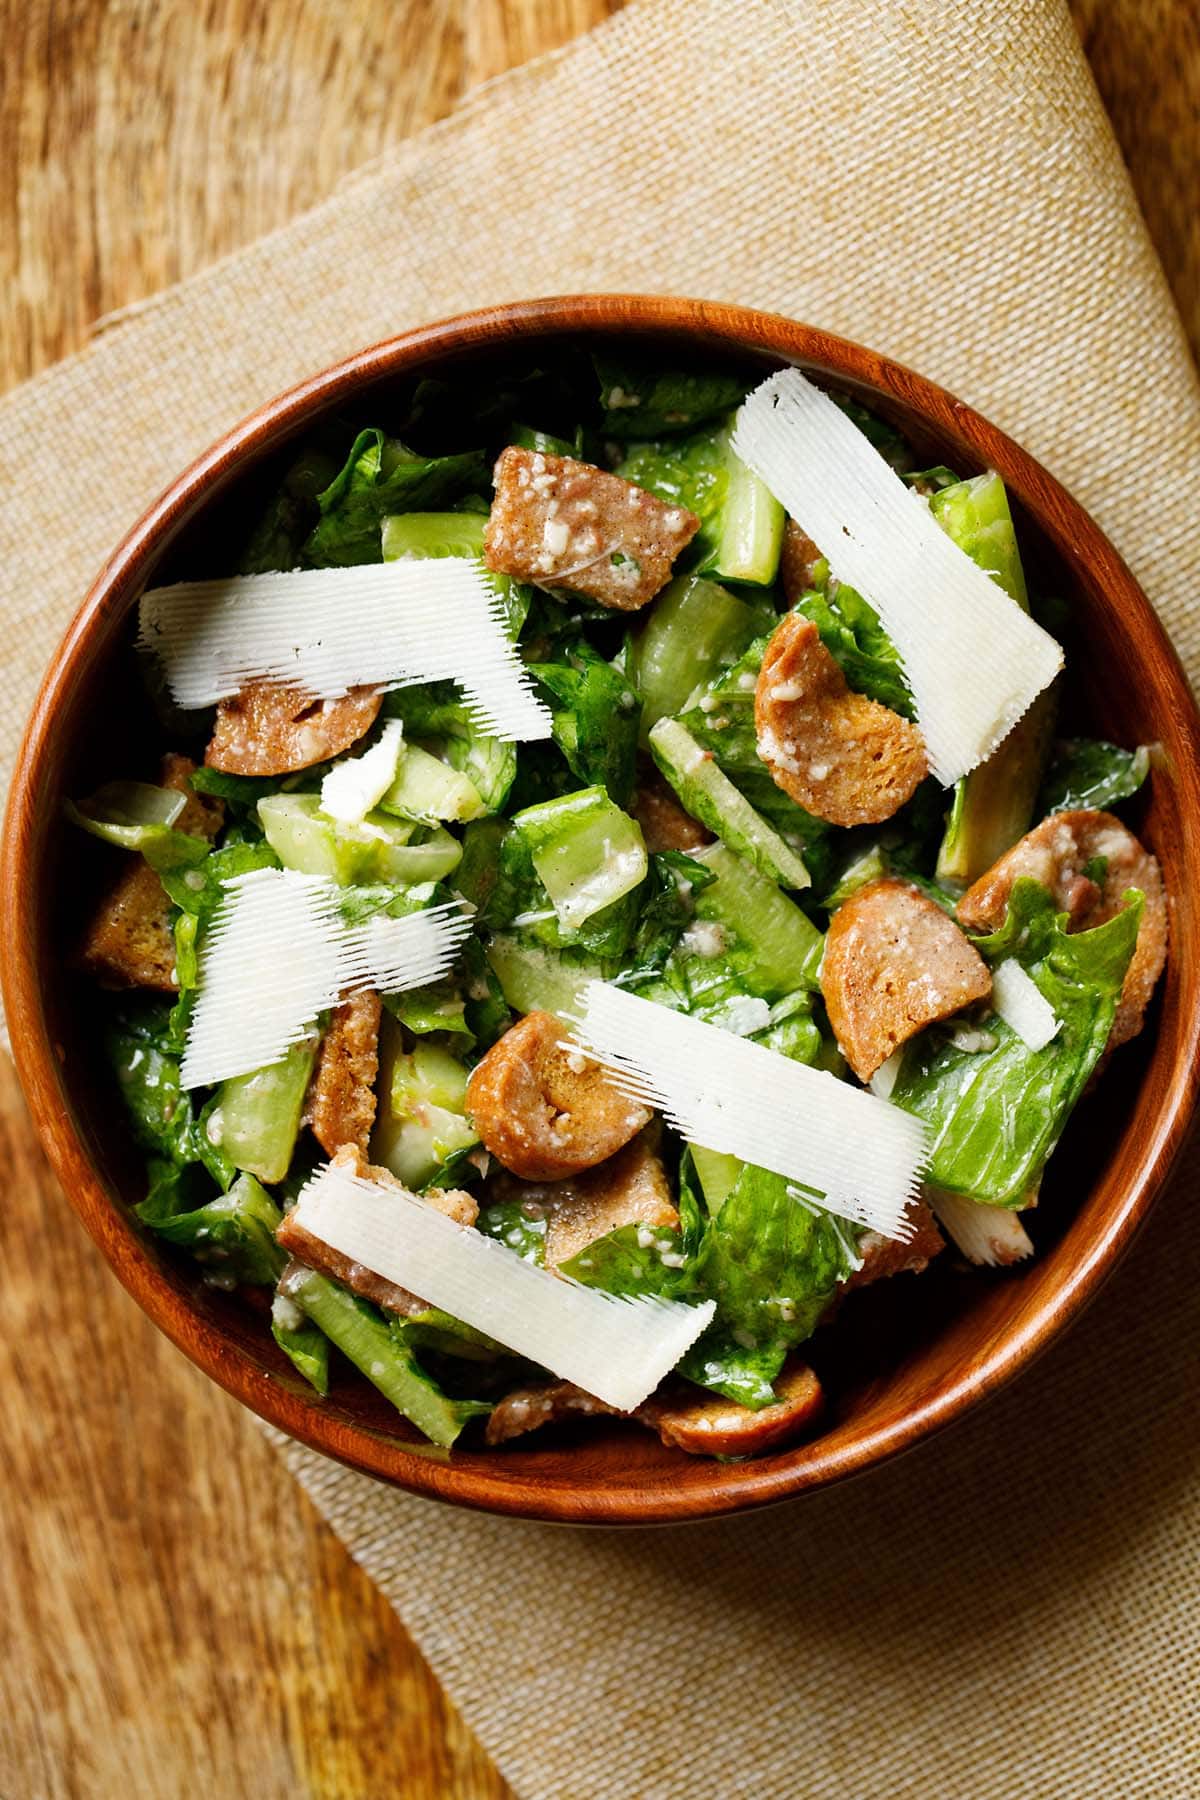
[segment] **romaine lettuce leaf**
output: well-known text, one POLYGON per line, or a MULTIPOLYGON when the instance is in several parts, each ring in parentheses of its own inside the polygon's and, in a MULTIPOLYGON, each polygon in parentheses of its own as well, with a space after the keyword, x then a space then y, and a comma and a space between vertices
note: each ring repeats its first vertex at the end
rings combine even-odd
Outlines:
POLYGON ((1146 745, 1130 751, 1100 740, 1088 739, 1068 739, 1056 743, 1037 804, 1036 816, 1073 809, 1108 809, 1136 793, 1150 771, 1150 752, 1146 745))
POLYGON ((166 1171, 164 1180, 153 1180, 148 1198, 135 1208, 138 1218, 166 1240, 188 1251, 195 1259, 232 1284, 273 1285, 288 1260, 273 1235, 283 1216, 265 1188, 251 1175, 243 1172, 228 1191, 188 1210, 179 1210, 182 1192, 166 1171))
POLYGON ((697 426, 728 412, 744 398, 750 384, 743 377, 715 370, 663 369, 660 360, 597 354, 592 358, 600 387, 603 436, 621 441, 644 440, 693 430, 697 426))
POLYGON ((116 1075, 135 1138, 144 1149, 178 1169, 199 1162, 221 1189, 228 1190, 237 1174, 232 1161, 206 1136, 204 1111, 197 1115, 190 1094, 182 1088, 180 1077, 180 1049, 172 1025, 172 1007, 167 1000, 140 998, 124 1002, 108 1025, 105 1042, 108 1060, 116 1075))
POLYGON ((564 650, 559 660, 529 665, 553 714, 553 737, 572 773, 583 786, 602 785, 616 805, 626 809, 634 791, 640 716, 639 699, 623 675, 581 638, 564 650))
POLYGON ((1032 1051, 999 1016, 986 1021, 993 1049, 964 1051, 935 1026, 915 1039, 906 1049, 891 1100, 928 1123, 933 1147, 926 1177, 935 1185, 988 1204, 1019 1208, 1039 1183, 1044 1165, 1107 1042, 1124 976, 1135 946, 1142 908, 1142 897, 1131 889, 1125 909, 1104 925, 1069 935, 1048 891, 1027 877, 1014 883, 1005 924, 995 933, 974 941, 989 963, 1016 955, 1061 1021, 1057 1036, 1041 1050, 1032 1051))
POLYGON ((342 566, 382 561, 381 522, 387 514, 437 509, 473 489, 486 489, 488 476, 486 460, 481 450, 440 457, 426 458, 375 427, 358 434, 341 470, 317 498, 320 518, 303 545, 303 560, 311 566, 342 566))
POLYGON ((822 589, 811 590, 800 597, 794 609, 817 626, 821 641, 840 666, 850 688, 879 702, 909 720, 916 714, 898 652, 870 604, 852 588, 831 581, 822 589))

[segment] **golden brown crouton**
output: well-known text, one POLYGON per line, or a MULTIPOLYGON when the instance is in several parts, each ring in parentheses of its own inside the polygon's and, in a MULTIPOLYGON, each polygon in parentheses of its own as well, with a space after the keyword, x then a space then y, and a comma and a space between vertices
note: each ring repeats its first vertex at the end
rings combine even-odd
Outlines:
MULTIPOLYGON (((342 1283, 354 1293, 399 1316, 411 1316, 427 1309, 428 1303, 329 1246, 295 1221, 294 1209, 286 1214, 276 1231, 277 1242, 301 1263, 342 1283)), ((478 1207, 470 1195, 462 1190, 427 1190, 422 1197, 461 1226, 473 1226, 478 1216, 478 1207)), ((333 1165, 401 1192, 408 1190, 385 1169, 370 1165, 360 1150, 346 1144, 330 1159, 333 1165)))
POLYGON ((685 811, 673 790, 658 771, 647 760, 639 763, 637 789, 630 809, 642 830, 647 852, 679 851, 687 852, 713 842, 712 833, 685 811))
MULTIPOLYGON (((114 883, 103 897, 88 928, 81 950, 81 965, 104 984, 122 987, 145 987, 164 992, 178 992, 170 917, 171 903, 155 871, 139 856, 124 854, 127 860, 114 883)), ((174 828, 191 835, 213 840, 223 824, 224 808, 221 800, 193 793, 188 780, 196 765, 189 758, 171 752, 161 760, 158 784, 186 795, 186 802, 174 828)))
POLYGON ((247 776, 273 776, 301 769, 342 753, 368 731, 379 713, 382 698, 374 689, 358 688, 339 698, 321 700, 299 690, 257 680, 218 704, 213 736, 205 754, 205 764, 222 771, 247 776))
POLYGON ((907 1217, 914 1227, 913 1234, 908 1240, 887 1238, 876 1232, 866 1232, 859 1241, 858 1250, 863 1262, 844 1285, 846 1289, 862 1287, 903 1272, 919 1273, 926 1268, 930 1260, 945 1248, 944 1240, 931 1210, 924 1201, 914 1201, 907 1207, 907 1217))
POLYGON ((774 1383, 777 1401, 757 1411, 714 1394, 672 1386, 666 1394, 652 1395, 633 1415, 656 1431, 664 1443, 695 1455, 739 1457, 761 1454, 799 1437, 820 1415, 823 1394, 815 1373, 801 1362, 784 1370, 774 1383))
POLYGON ((783 1371, 775 1383, 778 1401, 758 1411, 672 1380, 629 1415, 622 1413, 564 1380, 529 1385, 507 1394, 492 1411, 485 1430, 486 1443, 493 1446, 571 1417, 614 1416, 630 1419, 656 1432, 664 1444, 695 1455, 745 1456, 763 1453, 799 1436, 818 1416, 823 1402, 819 1382, 808 1366, 798 1363, 783 1371))
POLYGON ((550 1013, 534 1010, 507 1031, 473 1070, 467 1089, 467 1110, 486 1148, 511 1172, 530 1181, 552 1181, 592 1167, 613 1155, 650 1121, 650 1111, 621 1094, 598 1064, 563 1046, 564 1026, 550 1013))
POLYGON ((631 482, 574 459, 509 446, 502 452, 494 471, 495 495, 484 537, 484 558, 489 568, 544 587, 561 587, 586 595, 611 608, 632 611, 646 604, 669 579, 673 563, 699 529, 700 520, 685 507, 668 505, 631 482))
POLYGON ((545 1219, 544 1259, 547 1266, 557 1267, 603 1236, 629 1223, 669 1229, 679 1226, 679 1217, 658 1148, 662 1130, 655 1121, 626 1146, 601 1164, 569 1179, 537 1183, 521 1182, 503 1171, 491 1182, 490 1195, 496 1200, 518 1200, 529 1217, 545 1219))
POLYGON ((1122 910, 1125 890, 1139 888, 1145 901, 1135 949, 1125 980, 1107 1047, 1111 1049, 1129 1040, 1141 1030, 1145 1011, 1165 963, 1168 940, 1167 904, 1158 862, 1114 814, 1082 808, 1050 815, 1009 850, 964 894, 958 905, 958 918, 966 928, 980 933, 998 930, 1006 918, 1010 891, 1017 878, 1028 876, 1048 888, 1060 910, 1067 913, 1069 932, 1104 924, 1122 910), (1100 882, 1084 872, 1099 859, 1105 864, 1100 882))
POLYGON ((365 1156, 376 1111, 375 1084, 378 1072, 379 1028, 382 1008, 379 994, 370 989, 360 991, 334 1009, 323 1037, 307 1099, 306 1120, 323 1149, 332 1156, 344 1145, 353 1145, 365 1156))
POLYGON ((515 1389, 499 1401, 488 1418, 485 1430, 485 1442, 493 1447, 563 1419, 581 1416, 630 1416, 588 1394, 569 1381, 563 1380, 531 1384, 515 1389))
POLYGON ((849 689, 838 664, 822 643, 816 626, 795 612, 782 620, 770 638, 755 689, 755 719, 759 753, 777 785, 810 814, 842 827, 880 822, 892 816, 912 795, 928 769, 923 743, 917 728, 881 704, 849 689))
POLYGON ((793 607, 803 594, 812 590, 814 565, 821 559, 821 553, 814 541, 804 532, 793 518, 789 517, 786 522, 781 552, 780 578, 787 604, 793 607))
POLYGON ((991 977, 981 957, 961 931, 935 902, 900 880, 887 878, 870 883, 851 896, 834 914, 827 936, 821 975, 822 990, 837 1043, 859 1079, 865 1083, 899 1046, 932 1022, 949 1016, 991 992, 991 977))

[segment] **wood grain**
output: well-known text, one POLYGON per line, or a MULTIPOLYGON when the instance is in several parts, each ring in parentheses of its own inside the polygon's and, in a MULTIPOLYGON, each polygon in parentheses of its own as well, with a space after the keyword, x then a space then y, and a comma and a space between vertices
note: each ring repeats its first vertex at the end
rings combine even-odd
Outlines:
MULTIPOLYGON (((0 1792, 8 1797, 97 1795, 348 1796, 387 1790, 405 1800, 492 1800, 508 1792, 445 1702, 398 1623, 300 1495, 240 1408, 176 1354, 123 1293, 71 1218, 35 1144, 10 1067, 0 1058, 0 1167, 9 1175, 0 1235, 5 1273, 6 1483, 0 1522, 0 1792)), ((467 86, 587 28, 617 6, 609 0, 247 0, 0 0, 7 68, 0 90, 0 389, 81 346, 93 321, 280 224, 397 136, 443 113, 467 86)), ((1200 23, 1192 0, 1074 0, 1074 9, 1194 345, 1200 344, 1200 223, 1196 216, 1200 23)))

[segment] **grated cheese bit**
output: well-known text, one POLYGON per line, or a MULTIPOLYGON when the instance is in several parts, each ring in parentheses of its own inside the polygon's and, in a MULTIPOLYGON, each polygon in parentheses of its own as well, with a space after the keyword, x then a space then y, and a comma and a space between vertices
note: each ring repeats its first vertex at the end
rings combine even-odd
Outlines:
POLYGON ((933 773, 947 787, 989 756, 1063 665, 1058 644, 1002 591, 943 531, 919 496, 908 488, 841 409, 794 368, 774 374, 752 392, 739 411, 732 447, 819 546, 837 577, 859 591, 877 611, 901 658, 933 773))
POLYGON ((467 709, 481 729, 509 742, 550 737, 551 718, 507 633, 502 601, 477 561, 459 556, 337 568, 278 572, 180 584, 147 591, 141 599, 138 647, 158 658, 173 699, 183 708, 199 708, 233 695, 253 681, 279 681, 324 699, 339 697, 355 687, 398 688, 447 678, 460 684, 467 709))
POLYGON ((585 988, 576 1033, 583 1048, 607 1069, 620 1091, 659 1110, 685 1138, 767 1169, 819 1197, 826 1210, 900 1240, 912 1234, 906 1208, 919 1192, 919 1173, 926 1156, 925 1129, 919 1120, 869 1093, 689 1015, 679 1013, 600 981, 585 988))
POLYGON ((924 1196, 932 1210, 959 1250, 974 1264, 993 1267, 1006 1266, 1025 1259, 1034 1254, 1034 1247, 1016 1210, 985 1204, 969 1197, 927 1186, 924 1196))
POLYGON ((385 725, 376 744, 360 755, 342 758, 329 769, 322 782, 320 803, 322 812, 343 823, 359 824, 378 803, 394 782, 403 750, 403 722, 393 719, 385 725))
POLYGON ((401 1286, 611 1406, 630 1412, 647 1398, 709 1323, 716 1308, 711 1300, 695 1306, 651 1296, 617 1296, 585 1286, 532 1263, 477 1230, 459 1224, 416 1195, 329 1164, 314 1175, 300 1192, 293 1216, 295 1223, 341 1254, 401 1286))
POLYGON ((1015 957, 1008 957, 997 964, 992 971, 992 1004, 995 1012, 1031 1050, 1038 1051, 1047 1046, 1062 1027, 1053 1009, 1022 964, 1015 957))
POLYGON ((471 914, 454 901, 400 918, 377 916, 358 926, 347 925, 340 912, 344 891, 324 878, 287 870, 258 869, 229 881, 200 951, 197 994, 181 1066, 181 1085, 190 1089, 273 1065, 309 1033, 319 1013, 361 987, 392 993, 435 981, 449 969, 470 928, 471 914))

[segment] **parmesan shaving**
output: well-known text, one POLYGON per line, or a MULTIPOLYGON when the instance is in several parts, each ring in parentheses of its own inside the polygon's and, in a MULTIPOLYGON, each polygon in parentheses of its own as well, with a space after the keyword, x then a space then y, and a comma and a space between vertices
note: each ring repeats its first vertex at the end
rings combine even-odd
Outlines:
POLYGON ((183 708, 199 708, 236 694, 252 681, 277 681, 329 700, 357 687, 398 688, 447 678, 460 684, 467 709, 481 729, 508 741, 549 738, 552 720, 506 631, 502 601, 477 561, 457 556, 435 559, 408 559, 374 565, 279 572, 186 583, 148 591, 141 599, 138 647, 158 657, 172 698, 183 708))
POLYGON ((182 1085, 189 1089, 273 1065, 310 1032, 319 1013, 364 986, 391 993, 427 984, 447 972, 470 928, 470 915, 456 901, 398 918, 377 916, 358 926, 347 925, 340 910, 345 891, 326 879, 285 870, 260 869, 230 880, 200 951, 197 999, 190 1021, 181 1070, 182 1085))
POLYGON ((1038 1051, 1047 1046, 1060 1031, 1060 1023, 1049 1003, 1026 970, 1015 957, 1007 957, 993 968, 992 1004, 995 1012, 1031 1050, 1038 1051))
POLYGON ((325 775, 321 788, 321 810, 330 817, 347 824, 359 824, 378 803, 394 782, 403 750, 403 721, 393 720, 385 725, 377 743, 361 755, 341 758, 325 775))
POLYGON ((773 374, 750 395, 739 411, 732 447, 821 548, 836 578, 858 590, 876 610, 900 654, 932 771, 948 787, 990 755, 1063 665, 1062 649, 977 566, 940 527, 919 495, 911 492, 843 411, 796 369, 773 374))
POLYGON ((587 1052, 608 1069, 616 1085, 631 1097, 658 1109, 685 1138, 775 1172, 819 1198, 828 1211, 900 1240, 912 1234, 906 1208, 919 1192, 919 1172, 927 1153, 924 1127, 915 1117, 860 1089, 698 1019, 668 1009, 602 982, 591 982, 584 991, 576 1035, 587 1052))
POLYGON ((925 1190, 925 1198, 941 1224, 959 1249, 973 1264, 987 1266, 1007 1266, 1033 1255, 1034 1247, 1016 1211, 1004 1207, 988 1205, 965 1196, 930 1187, 925 1190))
POLYGON ((629 1412, 646 1399, 710 1322, 715 1309, 713 1300, 694 1306, 650 1296, 631 1298, 589 1288, 530 1262, 473 1228, 459 1224, 414 1194, 331 1165, 317 1172, 300 1192, 293 1221, 336 1251, 411 1292, 611 1406, 629 1412))

